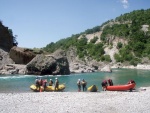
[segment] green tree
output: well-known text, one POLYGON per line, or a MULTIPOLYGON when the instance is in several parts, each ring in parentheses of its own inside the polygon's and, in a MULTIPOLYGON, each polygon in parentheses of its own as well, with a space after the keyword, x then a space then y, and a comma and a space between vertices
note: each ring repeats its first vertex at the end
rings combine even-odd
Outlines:
POLYGON ((90 40, 91 43, 95 43, 98 39, 98 37, 96 35, 94 38, 90 40))
POLYGON ((123 60, 121 56, 120 55, 116 53, 114 56, 114 57, 117 63, 118 62, 123 62, 123 60))
POLYGON ((123 46, 121 42, 119 42, 118 41, 117 46, 118 49, 122 48, 122 46, 123 46))
POLYGON ((16 39, 17 39, 17 35, 14 36, 13 33, 12 29, 8 29, 9 33, 11 36, 13 40, 13 45, 16 46, 18 45, 18 43, 16 39))
POLYGON ((111 60, 110 55, 102 55, 101 57, 101 61, 104 61, 111 62, 111 60))

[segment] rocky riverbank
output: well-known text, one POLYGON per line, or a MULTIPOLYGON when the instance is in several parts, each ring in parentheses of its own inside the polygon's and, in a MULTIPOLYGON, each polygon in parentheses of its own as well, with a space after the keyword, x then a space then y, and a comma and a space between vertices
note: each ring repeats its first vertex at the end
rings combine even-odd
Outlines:
POLYGON ((139 64, 136 66, 129 65, 125 65, 120 63, 115 63, 101 62, 97 62, 94 60, 90 58, 85 58, 85 61, 83 61, 76 56, 75 50, 72 49, 67 51, 69 51, 69 53, 62 50, 55 51, 53 54, 46 55, 42 54, 35 54, 32 50, 18 47, 13 47, 10 51, 10 53, 7 52, 1 49, 0 50, 0 74, 25 74, 44 75, 67 75, 71 73, 85 73, 101 71, 104 72, 112 72, 112 68, 119 68, 138 69, 145 69, 150 70, 150 65, 148 64, 139 64))
POLYGON ((0 108, 0 112, 3 113, 9 113, 10 111, 14 113, 41 113, 45 112, 60 113, 149 113, 150 109, 149 104, 150 106, 150 94, 149 96, 150 91, 150 87, 147 87, 146 90, 141 90, 137 92, 115 92, 117 91, 111 92, 108 91, 104 92, 98 92, 94 93, 88 92, 52 92, 32 93, 0 93, 0 104, 1 104, 0 108))

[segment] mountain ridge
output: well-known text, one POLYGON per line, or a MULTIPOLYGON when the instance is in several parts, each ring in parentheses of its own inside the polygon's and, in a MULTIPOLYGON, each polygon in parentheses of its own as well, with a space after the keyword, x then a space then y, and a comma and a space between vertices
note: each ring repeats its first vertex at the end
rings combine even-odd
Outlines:
POLYGON ((63 39, 60 40, 55 43, 52 42, 42 49, 44 50, 50 53, 51 53, 60 48, 66 50, 66 52, 69 47, 73 47, 77 48, 77 54, 78 58, 83 60, 86 57, 91 57, 96 60, 96 61, 101 62, 105 61, 109 63, 113 63, 122 62, 120 63, 128 62, 128 65, 132 65, 136 66, 139 63, 143 63, 142 58, 146 57, 150 58, 150 52, 148 48, 149 48, 150 42, 150 32, 149 27, 150 23, 150 19, 149 13, 150 15, 150 9, 145 10, 141 9, 142 10, 135 10, 129 13, 126 13, 114 19, 105 22, 100 26, 93 27, 92 29, 88 29, 83 32, 82 33, 73 35, 70 37, 63 39))
POLYGON ((11 53, 8 57, 11 56, 12 59, 17 57, 14 55, 18 55, 17 60, 11 61, 12 64, 7 63, 1 57, 3 66, 0 72, 2 74, 17 74, 55 74, 53 75, 61 74, 78 73, 89 72, 104 71, 111 72, 111 68, 135 68, 139 69, 143 68, 150 69, 150 27, 149 29, 150 23, 150 9, 145 10, 139 10, 128 13, 115 18, 104 23, 100 26, 93 27, 92 29, 88 29, 83 32, 79 34, 75 34, 70 37, 57 41, 56 43, 52 42, 43 48, 26 49, 17 47, 17 43, 15 38, 13 35, 12 30, 7 29, 12 41, 12 47, 15 46, 16 50, 11 53), (31 59, 25 63, 27 65, 22 65, 22 59, 26 59, 26 52, 30 52, 38 56, 31 59), (24 50, 21 53, 20 50, 24 50), (145 66, 141 65, 145 63, 145 66))

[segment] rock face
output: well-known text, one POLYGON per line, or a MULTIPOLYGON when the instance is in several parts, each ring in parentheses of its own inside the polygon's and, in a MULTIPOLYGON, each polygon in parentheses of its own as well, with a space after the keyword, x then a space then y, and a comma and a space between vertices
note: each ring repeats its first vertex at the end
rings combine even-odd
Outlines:
POLYGON ((108 65, 105 66, 99 70, 103 71, 101 72, 112 72, 111 67, 108 65))
POLYGON ((80 73, 93 72, 97 72, 99 68, 99 67, 101 64, 95 61, 88 57, 83 60, 80 60, 77 55, 76 48, 71 47, 71 48, 68 49, 67 54, 67 58, 69 62, 70 67, 68 68, 70 68, 70 72, 73 73, 80 73))
POLYGON ((138 64, 137 67, 137 69, 143 69, 150 70, 150 65, 146 65, 138 64))
POLYGON ((9 57, 9 53, 4 51, 5 50, 0 49, 0 74, 25 74, 26 72, 26 65, 20 65, 18 64, 19 65, 15 64, 15 62, 9 57))
POLYGON ((0 50, 0 70, 2 70, 3 69, 5 65, 11 64, 15 63, 13 61, 9 56, 9 54, 1 49, 0 50))
POLYGON ((12 47, 9 53, 11 59, 17 64, 26 64, 30 62, 35 56, 35 55, 32 51, 32 50, 24 48, 22 48, 14 46, 13 49, 12 47))
POLYGON ((13 46, 13 38, 9 32, 8 27, 3 26, 1 21, 0 23, 0 48, 8 52, 9 52, 9 51, 13 46))
POLYGON ((68 61, 65 55, 65 53, 66 52, 62 51, 59 50, 54 53, 55 54, 49 55, 45 55, 47 56, 40 54, 42 55, 37 55, 32 61, 27 64, 27 74, 31 74, 46 75, 65 75, 70 74, 69 65, 68 61))
POLYGON ((8 64, 4 66, 2 70, 0 70, 0 74, 26 74, 26 65, 14 64, 8 64))

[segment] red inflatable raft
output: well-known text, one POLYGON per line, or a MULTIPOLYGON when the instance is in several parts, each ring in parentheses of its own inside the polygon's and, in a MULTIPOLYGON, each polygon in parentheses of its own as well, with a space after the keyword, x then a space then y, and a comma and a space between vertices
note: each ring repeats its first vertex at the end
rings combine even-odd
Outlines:
POLYGON ((111 91, 122 91, 131 90, 132 91, 135 87, 136 84, 134 83, 131 84, 121 85, 108 86, 107 85, 106 90, 111 91))

